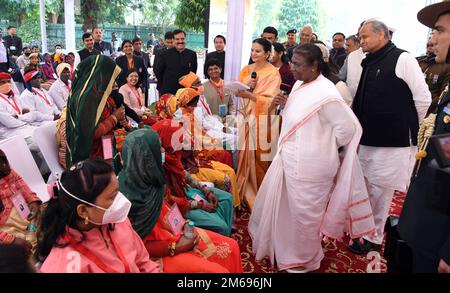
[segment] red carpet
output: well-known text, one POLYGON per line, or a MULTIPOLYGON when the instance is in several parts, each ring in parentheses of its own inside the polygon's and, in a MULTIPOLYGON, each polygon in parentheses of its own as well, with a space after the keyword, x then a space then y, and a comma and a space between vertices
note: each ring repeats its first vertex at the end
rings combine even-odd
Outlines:
MULTIPOLYGON (((368 265, 374 262, 374 256, 370 257, 365 255, 357 255, 352 253, 347 250, 344 243, 340 243, 336 241, 323 242, 325 257, 321 264, 320 269, 314 272, 323 273, 365 273, 378 268, 382 272, 386 271, 386 261, 381 257, 381 265, 377 267, 370 265, 368 271, 368 265)), ((249 273, 272 273, 277 272, 277 269, 272 267, 269 260, 265 259, 258 264, 253 257, 251 239, 248 233, 247 228, 250 215, 248 211, 239 211, 235 223, 237 230, 232 236, 239 244, 241 251, 244 272, 249 273)), ((397 192, 395 193, 391 207, 390 214, 394 216, 400 216, 402 205, 406 194, 397 192)))

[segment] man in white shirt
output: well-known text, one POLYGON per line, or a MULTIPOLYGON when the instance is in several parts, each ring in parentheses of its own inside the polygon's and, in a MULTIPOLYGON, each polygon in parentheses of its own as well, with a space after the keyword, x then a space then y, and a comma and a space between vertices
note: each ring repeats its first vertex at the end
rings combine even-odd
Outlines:
POLYGON ((31 49, 28 47, 24 47, 23 50, 23 54, 18 57, 16 62, 18 67, 19 67, 21 73, 24 75, 24 68, 30 64, 30 60, 29 56, 31 55, 31 49))
POLYGON ((15 95, 12 89, 12 78, 10 74, 4 72, 0 72, 0 140, 6 139, 17 135, 21 135, 25 137, 31 137, 35 128, 29 125, 28 121, 32 119, 34 114, 27 109, 22 107, 15 95))
POLYGON ((420 68, 414 57, 407 52, 398 48, 391 42, 388 28, 383 22, 376 20, 368 20, 362 27, 359 32, 362 50, 367 53, 362 63, 362 73, 352 107, 361 124, 363 131, 359 148, 359 157, 366 182, 376 227, 376 234, 370 237, 364 237, 364 243, 357 240, 348 248, 353 252, 361 254, 380 249, 383 238, 384 227, 395 190, 405 191, 409 181, 413 149, 416 149, 419 124, 424 118, 431 102, 431 96, 420 68))
POLYGON ((67 63, 62 63, 57 66, 56 71, 58 78, 52 85, 49 90, 48 93, 55 103, 60 112, 66 105, 67 101, 70 91, 70 72, 71 66, 67 63))
POLYGON ((37 112, 41 115, 39 121, 33 121, 31 125, 41 125, 43 121, 51 121, 59 119, 60 115, 60 112, 57 108, 53 100, 44 89, 41 88, 41 77, 39 71, 33 70, 25 73, 24 80, 29 86, 22 93, 20 97, 20 101, 23 106, 28 108, 32 112, 37 112))
POLYGON ((9 68, 8 53, 5 43, 3 39, 3 32, 1 27, 0 30, 0 72, 8 72, 9 68))

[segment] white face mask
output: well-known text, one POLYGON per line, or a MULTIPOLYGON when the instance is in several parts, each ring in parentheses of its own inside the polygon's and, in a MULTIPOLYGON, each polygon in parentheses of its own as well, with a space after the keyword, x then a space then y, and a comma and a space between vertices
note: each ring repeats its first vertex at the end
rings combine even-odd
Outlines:
POLYGON ((59 181, 58 184, 64 191, 66 193, 72 197, 86 204, 99 209, 105 211, 103 218, 101 223, 94 222, 88 219, 88 221, 94 224, 99 225, 104 225, 108 224, 121 223, 126 220, 131 207, 131 202, 120 192, 118 192, 111 206, 106 209, 81 199, 72 194, 65 189, 59 181))
POLYGON ((62 51, 62 49, 56 49, 55 52, 57 53, 61 53, 62 51))
POLYGON ((161 156, 162 164, 166 163, 165 162, 165 153, 161 153, 161 156))

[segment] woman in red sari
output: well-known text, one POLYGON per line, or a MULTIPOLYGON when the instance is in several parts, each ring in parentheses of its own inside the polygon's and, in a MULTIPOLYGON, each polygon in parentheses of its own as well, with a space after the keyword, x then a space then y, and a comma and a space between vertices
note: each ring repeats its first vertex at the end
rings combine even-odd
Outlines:
MULTIPOLYGON (((133 203, 129 216, 133 227, 143 240, 146 247, 152 258, 161 259, 164 272, 177 273, 198 272, 221 273, 228 272, 237 273, 242 272, 242 267, 239 247, 236 241, 228 237, 203 229, 195 228, 195 238, 189 238, 182 234, 182 230, 176 230, 172 220, 173 209, 177 209, 177 197, 171 196, 170 189, 165 187, 166 179, 162 165, 162 151, 158 136, 155 132, 145 129, 139 129, 128 135, 123 146, 124 169, 119 175, 119 190, 133 203)), ((184 208, 194 208, 193 201, 187 200, 189 207, 184 206, 184 208)), ((182 219, 181 214, 176 219, 182 219)))

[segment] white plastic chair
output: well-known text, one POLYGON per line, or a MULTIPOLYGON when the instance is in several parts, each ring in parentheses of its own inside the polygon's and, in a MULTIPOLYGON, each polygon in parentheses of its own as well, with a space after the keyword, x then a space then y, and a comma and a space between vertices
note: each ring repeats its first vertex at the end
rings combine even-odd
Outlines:
POLYGON ((58 175, 61 175, 64 169, 62 167, 59 163, 58 158, 58 147, 56 143, 56 121, 51 121, 39 127, 34 131, 33 135, 33 139, 39 148, 51 172, 51 175, 48 180, 48 183, 56 181, 58 175))
POLYGON ((7 157, 11 168, 22 177, 32 191, 36 193, 39 198, 44 202, 48 201, 50 197, 48 193, 47 186, 35 162, 26 142, 22 136, 16 136, 0 142, 0 149, 3 150, 7 157))

